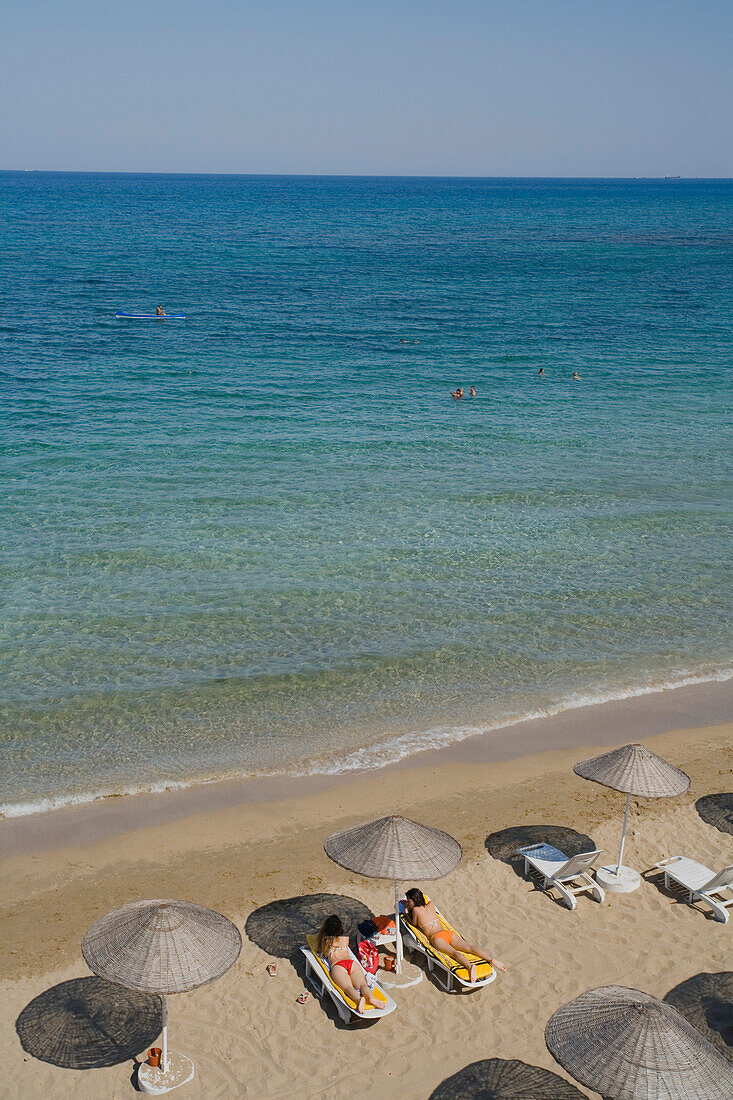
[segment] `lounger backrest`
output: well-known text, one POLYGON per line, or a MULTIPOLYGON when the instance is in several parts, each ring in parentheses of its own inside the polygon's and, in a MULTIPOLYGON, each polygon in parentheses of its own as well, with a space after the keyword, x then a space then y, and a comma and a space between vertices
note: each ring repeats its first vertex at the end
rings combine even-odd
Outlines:
POLYGON ((707 893, 714 890, 718 890, 728 886, 733 886, 733 864, 724 868, 707 883, 701 888, 701 892, 707 893))
POLYGON ((602 850, 593 850, 595 851, 577 854, 569 859, 555 874, 555 877, 559 879, 581 874, 589 870, 598 857, 602 852, 602 850))

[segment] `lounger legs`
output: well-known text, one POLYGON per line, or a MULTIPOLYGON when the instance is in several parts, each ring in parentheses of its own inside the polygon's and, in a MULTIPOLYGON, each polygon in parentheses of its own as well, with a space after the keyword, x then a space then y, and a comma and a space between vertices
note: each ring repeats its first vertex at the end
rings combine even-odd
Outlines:
MULTIPOLYGON (((556 887, 565 904, 571 911, 576 909, 577 903, 575 899, 576 894, 588 892, 601 904, 605 898, 605 893, 601 886, 587 873, 579 874, 561 880, 556 878, 552 879, 533 868, 526 856, 524 862, 524 868, 525 876, 531 880, 533 879, 533 869, 539 876, 539 888, 547 893, 552 887, 556 887), (573 887, 572 882, 579 882, 580 885, 573 887)), ((534 880, 537 887, 537 879, 534 880)))
MULTIPOLYGON (((685 889, 687 895, 686 902, 691 905, 698 901, 702 904, 708 904, 712 910, 715 920, 722 923, 727 923, 729 916, 726 906, 716 899, 709 896, 703 896, 693 890, 685 889)), ((670 881, 670 876, 665 870, 664 875, 664 881, 665 889, 671 890, 670 881)))
MULTIPOLYGON (((540 888, 546 893, 552 885, 556 886, 564 901, 564 903, 571 911, 575 909, 577 904, 573 895, 559 882, 550 880, 545 876, 540 876, 540 888)), ((524 866, 525 876, 532 881, 531 866, 529 862, 525 857, 524 866)))
MULTIPOLYGON (((421 946, 413 942, 409 944, 408 949, 410 953, 417 952, 424 958, 428 972, 434 979, 437 985, 444 991, 449 993, 454 991, 454 982, 452 972, 448 972, 444 978, 442 975, 441 968, 436 965, 435 961, 421 946)), ((407 943, 403 941, 407 948, 407 943)))
MULTIPOLYGON (((555 881, 553 885, 557 887, 558 891, 561 895, 566 905, 571 911, 575 910, 577 904, 574 897, 570 891, 566 889, 562 883, 555 881)), ((545 889, 548 890, 550 883, 546 879, 545 882, 545 889)))
MULTIPOLYGON (((323 999, 327 992, 330 995, 330 990, 326 984, 320 977, 317 972, 314 972, 309 964, 306 965, 306 976, 312 985, 319 999, 323 999)), ((334 997, 331 997, 340 1018, 344 1023, 349 1024, 351 1021, 351 1014, 348 1008, 334 997)))

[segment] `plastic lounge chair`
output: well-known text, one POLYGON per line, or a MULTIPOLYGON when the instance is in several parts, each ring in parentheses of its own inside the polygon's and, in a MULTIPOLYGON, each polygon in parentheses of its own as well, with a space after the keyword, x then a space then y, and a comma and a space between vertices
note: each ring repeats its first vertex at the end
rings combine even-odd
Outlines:
POLYGON ((586 892, 590 893, 600 903, 605 899, 605 892, 590 873, 592 865, 602 853, 600 849, 569 857, 558 849, 547 843, 541 843, 518 849, 518 853, 524 857, 524 870, 527 875, 533 870, 540 875, 542 890, 549 890, 552 886, 556 887, 568 908, 573 911, 576 907, 576 895, 586 892))
MULTIPOLYGON (((400 914, 401 930, 403 942, 407 950, 420 953, 425 957, 428 970, 434 977, 437 983, 444 991, 449 992, 458 987, 472 990, 488 985, 496 979, 496 973, 489 963, 470 953, 465 953, 470 961, 477 963, 477 980, 470 983, 468 970, 456 960, 436 949, 422 931, 410 922, 406 914, 400 914)), ((455 932, 457 931, 435 907, 443 929, 455 932)))
POLYGON ((704 902, 710 906, 717 921, 727 923, 729 916, 728 911, 733 905, 733 865, 725 866, 717 875, 704 865, 686 857, 674 856, 656 863, 653 867, 663 869, 665 885, 669 889, 670 879, 689 894, 687 900, 690 905, 695 901, 704 902))
MULTIPOLYGON (((358 1012, 357 1003, 347 996, 333 980, 328 963, 316 952, 317 937, 310 934, 307 938, 307 946, 300 947, 306 962, 306 975, 313 986, 318 996, 322 998, 327 994, 331 997, 342 1020, 347 1024, 354 1018, 365 1020, 376 1020, 394 1011, 396 1005, 392 998, 377 985, 373 991, 376 999, 384 1003, 384 1007, 379 1011, 367 1005, 363 1013, 358 1012)), ((357 961, 356 956, 350 951, 350 957, 357 961)))

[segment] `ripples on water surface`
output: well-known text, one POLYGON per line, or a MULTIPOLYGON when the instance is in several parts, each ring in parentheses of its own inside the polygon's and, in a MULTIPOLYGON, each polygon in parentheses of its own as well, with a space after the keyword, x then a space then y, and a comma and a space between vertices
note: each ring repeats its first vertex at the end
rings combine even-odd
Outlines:
POLYGON ((583 697, 602 698, 681 678, 715 676, 730 666, 730 382, 733 291, 733 188, 729 182, 625 182, 93 176, 0 173, 2 452, 1 802, 16 804, 226 773, 352 766, 583 697), (114 310, 155 307, 186 310, 187 322, 116 322, 114 310), (452 403, 449 390, 473 382, 479 397, 452 403))

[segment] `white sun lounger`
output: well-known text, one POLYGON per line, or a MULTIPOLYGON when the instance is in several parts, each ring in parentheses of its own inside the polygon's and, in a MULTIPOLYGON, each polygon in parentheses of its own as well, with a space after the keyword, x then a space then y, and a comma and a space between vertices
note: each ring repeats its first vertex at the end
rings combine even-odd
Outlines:
POLYGON ((588 891, 599 903, 605 899, 605 892, 590 874, 591 867, 603 850, 596 850, 569 857, 558 849, 547 843, 541 843, 518 849, 518 853, 524 858, 524 872, 529 875, 531 869, 540 874, 543 891, 556 887, 568 908, 573 911, 576 907, 575 896, 588 891))
MULTIPOLYGON (((391 1013, 396 1007, 394 1000, 377 984, 373 991, 378 999, 385 1004, 380 1011, 367 1005, 363 1014, 358 1011, 357 1004, 348 997, 333 980, 328 963, 315 952, 315 936, 308 936, 308 945, 300 947, 306 961, 306 975, 319 997, 330 996, 334 1003, 341 1019, 348 1024, 354 1018, 364 1020, 376 1020, 391 1013)), ((351 950, 349 954, 354 961, 359 962, 351 950)))
POLYGON ((711 908, 717 921, 727 923, 729 915, 728 911, 733 905, 733 865, 729 865, 716 874, 704 865, 686 857, 674 856, 659 862, 653 867, 663 869, 665 885, 668 889, 671 880, 688 893, 688 904, 697 901, 707 903, 711 908))
MULTIPOLYGON (((428 969, 439 986, 446 992, 451 992, 455 989, 475 990, 494 982, 497 973, 488 962, 469 952, 465 953, 470 961, 477 963, 477 979, 474 983, 469 980, 469 972, 456 960, 437 949, 419 928, 411 923, 406 915, 402 912, 400 920, 402 939, 407 950, 417 952, 424 955, 428 969)), ((436 907, 436 911, 444 929, 455 932, 456 930, 436 907)))

